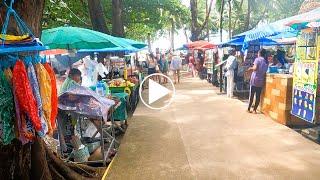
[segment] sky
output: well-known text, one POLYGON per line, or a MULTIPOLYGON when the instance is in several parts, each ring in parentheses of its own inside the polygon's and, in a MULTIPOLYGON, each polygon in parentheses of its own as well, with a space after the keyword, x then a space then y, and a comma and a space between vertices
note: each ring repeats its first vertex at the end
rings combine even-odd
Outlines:
POLYGON ((182 4, 183 4, 189 7, 190 3, 190 0, 181 0, 182 4))
MULTIPOLYGON (((164 36, 159 38, 153 42, 152 47, 152 48, 154 52, 156 48, 165 49, 169 49, 171 44, 170 41, 170 37, 168 36, 164 36)), ((182 45, 187 43, 184 33, 182 29, 179 30, 177 30, 177 32, 175 35, 175 40, 174 45, 175 43, 175 48, 178 48, 184 46, 182 45)), ((219 42, 220 41, 218 36, 214 36, 216 37, 210 37, 211 41, 215 42, 219 42)), ((190 0, 181 0, 181 2, 185 5, 189 7, 190 3, 190 0)), ((223 41, 227 40, 227 32, 224 32, 223 35, 223 41)), ((187 33, 190 35, 190 32, 187 33)))

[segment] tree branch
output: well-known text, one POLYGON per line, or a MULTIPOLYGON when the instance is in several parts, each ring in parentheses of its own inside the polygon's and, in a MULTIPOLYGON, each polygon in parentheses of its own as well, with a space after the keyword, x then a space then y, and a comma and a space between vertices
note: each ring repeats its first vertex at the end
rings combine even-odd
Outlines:
POLYGON ((210 3, 208 13, 206 15, 205 21, 204 22, 201 26, 199 30, 200 32, 203 31, 203 30, 208 22, 212 7, 213 1, 214 0, 211 0, 210 3))

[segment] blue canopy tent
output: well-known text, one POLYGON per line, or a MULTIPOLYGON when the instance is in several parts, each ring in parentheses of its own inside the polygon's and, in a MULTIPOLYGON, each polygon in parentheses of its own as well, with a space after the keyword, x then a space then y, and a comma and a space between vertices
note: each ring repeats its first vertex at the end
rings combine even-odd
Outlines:
POLYGON ((292 31, 290 32, 284 32, 273 36, 267 37, 270 39, 274 40, 286 38, 290 38, 297 37, 299 32, 297 31, 292 31))
MULTIPOLYGON (((226 42, 220 44, 219 47, 236 46, 243 46, 245 38, 244 36, 240 36, 242 37, 238 37, 230 40, 226 42)), ((252 41, 247 44, 252 45, 259 45, 270 46, 277 45, 279 44, 275 41, 271 39, 267 38, 260 38, 260 39, 253 41, 252 41)))
POLYGON ((142 42, 136 41, 131 39, 123 38, 118 38, 132 46, 133 47, 137 49, 142 49, 146 47, 148 45, 142 42))
POLYGON ((120 46, 118 47, 109 48, 97 49, 83 49, 78 51, 78 53, 93 53, 95 52, 100 53, 104 52, 109 53, 118 53, 116 52, 132 53, 137 52, 145 48, 148 45, 144 44, 144 43, 129 39, 116 37, 112 37, 113 40, 117 42, 120 46))
POLYGON ((293 33, 297 31, 293 28, 288 26, 290 23, 297 22, 297 20, 301 20, 307 18, 305 17, 310 17, 310 18, 311 19, 315 19, 311 17, 318 17, 320 13, 320 7, 316 9, 309 12, 297 15, 270 23, 245 32, 237 35, 234 37, 244 37, 244 43, 243 50, 244 50, 249 46, 248 42, 259 39, 264 37, 268 37, 277 35, 288 32, 293 33))
POLYGON ((108 53, 114 53, 112 52, 116 53, 118 52, 131 53, 140 51, 141 50, 133 47, 114 47, 116 48, 112 48, 96 49, 83 49, 78 51, 78 53, 105 53, 103 52, 108 53))

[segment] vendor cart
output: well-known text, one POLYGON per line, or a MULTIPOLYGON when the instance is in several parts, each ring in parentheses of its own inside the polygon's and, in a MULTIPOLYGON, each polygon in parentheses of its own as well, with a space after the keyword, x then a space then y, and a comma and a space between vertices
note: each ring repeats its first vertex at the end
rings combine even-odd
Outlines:
POLYGON ((59 111, 58 126, 61 155, 68 160, 74 159, 75 163, 103 163, 105 166, 111 152, 117 147, 118 143, 115 137, 115 133, 114 129, 115 125, 113 114, 118 105, 115 101, 102 97, 100 97, 91 90, 84 87, 79 86, 66 92, 59 96, 59 111), (90 153, 96 151, 100 146, 101 159, 89 160, 90 153), (89 124, 93 125, 94 130, 88 133, 89 124))

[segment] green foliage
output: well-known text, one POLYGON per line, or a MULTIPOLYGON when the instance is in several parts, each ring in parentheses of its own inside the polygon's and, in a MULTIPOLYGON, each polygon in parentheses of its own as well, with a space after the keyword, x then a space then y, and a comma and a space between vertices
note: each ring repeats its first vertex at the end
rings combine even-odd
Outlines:
MULTIPOLYGON (((263 21, 267 22, 271 22, 292 16, 297 14, 299 10, 301 5, 304 0, 267 0, 232 0, 232 13, 231 18, 232 16, 232 30, 234 35, 238 34, 250 29, 254 28, 259 22, 263 21), (248 11, 248 1, 251 9, 250 14, 249 25, 250 26, 246 27, 246 22, 248 19, 247 13, 248 11), (243 2, 241 7, 241 1, 243 2)), ((229 17, 228 16, 228 0, 225 0, 224 11, 224 17, 223 28, 227 30, 228 28, 229 17)), ((216 0, 216 9, 218 13, 221 6, 221 0, 216 0)))
MULTIPOLYGON (((190 15, 187 7, 181 4, 180 0, 123 0, 123 16, 125 31, 127 37, 139 40, 144 40, 148 34, 155 35, 158 30, 167 31, 171 26, 171 19, 174 19, 176 27, 180 28, 189 22, 190 15)), ((90 17, 88 11, 87 0, 81 0, 77 1, 71 0, 47 0, 44 14, 43 23, 43 28, 50 28, 60 26, 67 24, 73 26, 91 28, 90 17), (77 16, 72 13, 73 11, 77 16)), ((107 22, 107 26, 111 29, 112 9, 112 0, 102 0, 105 12, 107 22)))
MULTIPOLYGON (((191 19, 190 11, 186 6, 182 5, 180 0, 123 0, 123 17, 126 37, 141 40, 145 40, 149 33, 153 38, 158 32, 165 33, 171 29, 171 19, 173 18, 175 22, 176 28, 186 28, 190 29, 191 19)), ((232 14, 231 18, 232 30, 234 35, 255 27, 262 20, 270 22, 288 17, 297 14, 301 5, 303 0, 231 0, 232 4, 232 14), (250 12, 249 27, 246 26, 248 6, 248 1, 250 2, 250 12)), ((91 28, 90 17, 88 11, 87 0, 47 0, 44 13, 43 24, 44 29, 67 25, 80 27, 91 28)), ((222 0, 216 0, 216 3, 211 12, 211 16, 208 22, 211 32, 217 32, 219 28, 219 12, 222 0)), ((102 0, 105 12, 108 28, 111 29, 112 9, 112 0, 102 0)), ((206 0, 198 0, 198 22, 201 26, 205 20, 206 0)), ((225 0, 223 19, 223 29, 228 29, 229 18, 228 15, 228 0, 225 0)))
POLYGON ((81 0, 77 1, 71 0, 47 0, 46 3, 43 18, 43 28, 45 29, 67 25, 81 27, 85 27, 89 28, 91 25, 87 7, 86 0, 81 0))

